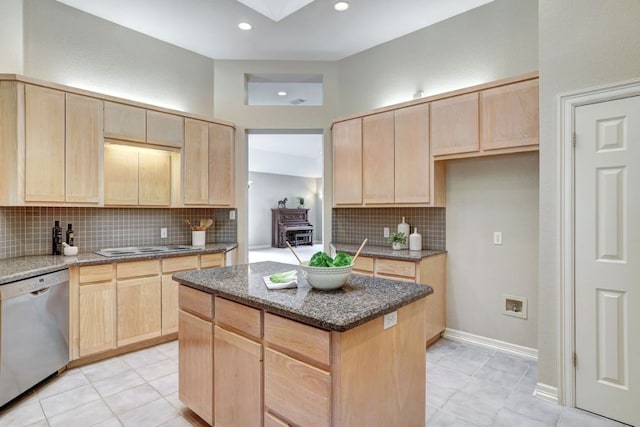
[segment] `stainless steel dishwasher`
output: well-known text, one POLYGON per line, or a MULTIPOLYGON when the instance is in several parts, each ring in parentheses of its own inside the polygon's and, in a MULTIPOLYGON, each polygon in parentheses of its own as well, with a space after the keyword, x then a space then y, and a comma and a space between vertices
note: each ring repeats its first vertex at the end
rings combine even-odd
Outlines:
POLYGON ((66 269, 6 284, 0 286, 0 407, 63 367, 69 362, 69 273, 66 269))

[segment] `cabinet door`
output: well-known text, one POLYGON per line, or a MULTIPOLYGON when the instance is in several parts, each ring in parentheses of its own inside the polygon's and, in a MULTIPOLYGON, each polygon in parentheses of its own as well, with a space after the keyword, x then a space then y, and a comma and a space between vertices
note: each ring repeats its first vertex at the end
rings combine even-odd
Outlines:
POLYGON ((104 106, 104 135, 106 138, 119 139, 140 142, 146 142, 146 113, 145 109, 122 104, 105 101, 104 106))
POLYGON ((477 93, 471 93, 437 101, 431 102, 431 119, 430 123, 431 151, 434 156, 472 152, 477 152, 479 148, 479 102, 477 93))
POLYGON ((138 201, 140 205, 168 206, 171 201, 171 153, 159 150, 148 150, 144 149, 139 151, 139 196, 138 201))
POLYGON ((162 275, 161 322, 161 334, 164 335, 178 331, 178 290, 179 284, 172 279, 170 274, 162 275))
POLYGON ((159 276, 117 281, 117 337, 118 347, 161 335, 161 280, 159 276))
POLYGON ((105 205, 138 205, 138 153, 132 149, 115 145, 105 145, 104 152, 104 201, 105 205))
POLYGON ((201 319, 180 309, 179 316, 179 398, 182 402, 210 425, 213 425, 214 417, 213 394, 213 346, 214 332, 212 323, 201 319))
POLYGON ((481 146, 483 150, 487 150, 534 145, 538 144, 539 121, 538 96, 538 80, 536 79, 485 90, 480 95, 482 122, 481 146))
POLYGON ((183 154, 184 158, 184 204, 206 205, 209 201, 209 142, 209 124, 205 122, 191 119, 185 119, 185 138, 183 154))
POLYGON ((116 285, 114 281, 100 283, 79 285, 79 355, 82 357, 108 350, 116 348, 116 285))
POLYGON ((103 102, 93 98, 66 93, 66 202, 92 203, 96 204, 100 202, 102 185, 103 108, 103 102))
POLYGON ((32 202, 65 202, 65 93, 60 91, 25 84, 25 108, 26 113, 25 124, 25 201, 32 202))
POLYGON ((228 126, 212 123, 209 127, 209 204, 220 206, 232 206, 234 202, 235 162, 234 137, 235 133, 234 129, 228 126))
POLYGON ((181 116, 149 110, 146 111, 147 122, 147 143, 176 147, 182 147, 184 142, 184 118, 181 116))
POLYGON ((425 258, 420 262, 420 278, 419 282, 431 285, 434 290, 433 294, 425 299, 427 308, 427 346, 437 340, 446 327, 446 253, 434 256, 425 258))
POLYGON ((428 203, 430 194, 430 167, 431 161, 429 147, 429 104, 424 104, 395 110, 395 130, 394 147, 395 151, 394 196, 395 203, 428 203))
POLYGON ((362 140, 363 152, 363 203, 368 204, 382 204, 394 202, 394 115, 393 111, 366 116, 363 120, 362 140))
POLYGON ((334 123, 332 130, 333 164, 333 201, 334 205, 362 204, 362 119, 358 118, 342 122, 334 123))
POLYGON ((260 426, 263 412, 262 385, 262 345, 249 339, 216 326, 214 342, 214 401, 215 425, 226 426, 260 426))

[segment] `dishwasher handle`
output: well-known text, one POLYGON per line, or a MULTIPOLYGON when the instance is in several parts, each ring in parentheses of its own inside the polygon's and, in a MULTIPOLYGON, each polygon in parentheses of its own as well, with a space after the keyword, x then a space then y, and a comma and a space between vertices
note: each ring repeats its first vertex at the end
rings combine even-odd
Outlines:
POLYGON ((38 296, 45 293, 50 290, 50 287, 46 287, 35 291, 30 292, 30 294, 34 296, 38 296))

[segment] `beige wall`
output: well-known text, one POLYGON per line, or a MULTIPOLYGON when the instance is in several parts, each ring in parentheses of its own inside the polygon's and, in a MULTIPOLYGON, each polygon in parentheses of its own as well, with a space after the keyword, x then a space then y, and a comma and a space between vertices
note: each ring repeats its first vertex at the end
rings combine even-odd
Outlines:
POLYGON ((23 33, 22 29, 23 15, 23 0, 2 0, 2 4, 0 14, 0 73, 23 74, 23 33))
POLYGON ((448 256, 447 287, 447 327, 531 348, 537 348, 538 300, 538 271, 537 267, 538 233, 538 153, 527 153, 517 155, 449 161, 447 165, 447 182, 446 233, 448 256), (503 315, 502 294, 524 297, 528 300, 528 316, 527 320, 503 315), (503 232, 503 245, 493 245, 493 231, 503 232))
MULTIPOLYGON (((335 111, 338 100, 337 85, 337 66, 336 62, 292 61, 233 61, 215 60, 215 110, 217 118, 228 120, 237 124, 236 153, 236 197, 238 213, 239 262, 245 261, 248 223, 247 216, 248 193, 247 188, 248 169, 247 164, 247 143, 245 130, 268 129, 322 129, 324 133, 324 177, 331 177, 331 162, 330 125, 335 116, 335 111), (245 74, 279 74, 323 74, 324 94, 323 106, 290 107, 248 106, 244 103, 245 74)), ((324 185, 323 235, 322 242, 330 242, 331 224, 330 217, 332 200, 330 190, 331 184, 324 185)))
POLYGON ((339 85, 340 101, 337 114, 345 115, 412 99, 416 90, 423 90, 426 96, 537 70, 537 0, 497 0, 466 13, 339 61, 339 85))
POLYGON ((561 312, 559 303, 561 262, 560 253, 560 152, 558 106, 558 95, 567 92, 640 77, 640 1, 634 0, 539 0, 540 130, 540 179, 539 320, 539 382, 558 387, 558 338, 561 312))
POLYGON ((53 0, 24 0, 24 74, 45 80, 139 101, 209 117, 213 115, 213 60, 177 47, 69 7, 53 0))

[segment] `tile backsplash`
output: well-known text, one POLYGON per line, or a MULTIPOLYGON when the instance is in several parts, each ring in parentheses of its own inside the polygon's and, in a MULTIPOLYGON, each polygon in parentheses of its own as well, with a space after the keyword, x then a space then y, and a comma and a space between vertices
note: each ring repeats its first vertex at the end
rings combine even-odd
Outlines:
POLYGON ((398 223, 402 222, 402 216, 411 228, 411 233, 416 226, 422 237, 422 249, 446 250, 446 208, 411 208, 399 207, 397 208, 333 208, 332 213, 332 241, 337 243, 358 244, 368 237, 368 245, 383 246, 388 246, 387 238, 383 237, 383 227, 389 227, 391 233, 396 231, 398 223))
POLYGON ((214 219, 214 225, 207 230, 206 242, 237 242, 237 221, 229 219, 229 209, 193 208, 176 209, 124 208, 28 207, 2 207, 0 211, 0 259, 29 255, 51 254, 51 230, 55 220, 59 220, 64 234, 70 222, 75 233, 75 242, 81 252, 95 251, 103 248, 150 245, 191 244, 191 231, 184 223, 185 217, 193 222, 210 218, 214 219), (160 239, 160 228, 167 228, 168 235, 166 239, 160 239))

